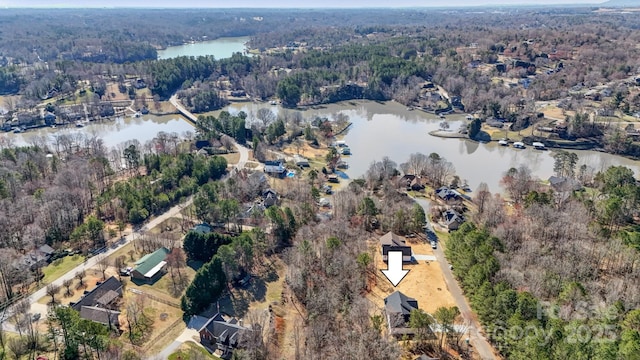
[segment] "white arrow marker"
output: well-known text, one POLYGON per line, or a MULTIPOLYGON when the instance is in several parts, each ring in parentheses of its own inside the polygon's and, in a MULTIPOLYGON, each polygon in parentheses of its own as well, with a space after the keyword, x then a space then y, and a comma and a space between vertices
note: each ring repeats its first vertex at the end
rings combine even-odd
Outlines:
POLYGON ((382 272, 393 285, 395 287, 399 284, 409 271, 410 270, 403 270, 402 251, 389 251, 387 255, 388 257, 388 270, 381 270, 382 272))

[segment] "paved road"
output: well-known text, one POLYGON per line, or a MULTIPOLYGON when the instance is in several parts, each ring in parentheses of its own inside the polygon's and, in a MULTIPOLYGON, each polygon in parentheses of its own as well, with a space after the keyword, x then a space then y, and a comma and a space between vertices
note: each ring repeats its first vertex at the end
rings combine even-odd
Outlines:
MULTIPOLYGON (((63 282, 68 279, 73 279, 76 273, 84 269, 89 269, 97 264, 102 258, 110 255, 116 251, 121 247, 140 237, 145 230, 153 228, 166 220, 179 214, 181 210, 190 205, 193 201, 193 197, 189 197, 186 202, 177 205, 147 223, 140 231, 136 231, 124 235, 125 240, 116 248, 107 248, 103 253, 88 259, 82 264, 71 270, 52 282, 55 285, 62 287, 63 282)), ((46 286, 31 294, 28 298, 32 308, 32 313, 41 312, 41 307, 38 307, 37 301, 46 295, 46 286)), ((233 141, 240 155, 240 159, 234 167, 239 170, 244 168, 249 158, 249 150, 233 141)), ((12 314, 12 310, 10 307, 0 319, 0 325, 5 330, 11 332, 17 332, 14 326, 6 321, 12 314)), ((173 105, 184 115, 194 121, 198 118, 182 106, 174 95, 170 100, 173 105)))
MULTIPOLYGON (((454 277, 449 264, 440 245, 434 250, 434 254, 440 266, 448 288, 457 305, 464 320, 469 326, 470 342, 475 353, 483 360, 492 359, 497 359, 495 355, 492 347, 486 339, 481 333, 481 325, 476 319, 460 287, 454 277)), ((415 199, 417 203, 422 206, 427 214, 430 206, 429 200, 423 199, 415 199)), ((430 223, 426 227, 431 228, 430 223)))
MULTIPOLYGON (((180 102, 175 94, 168 100, 180 113, 186 117, 191 121, 195 123, 197 120, 197 116, 185 108, 180 102)), ((249 158, 249 153, 247 148, 241 145, 234 141, 234 144, 240 155, 240 159, 236 165, 236 169, 243 169, 245 166, 249 158)))
MULTIPOLYGON (((192 203, 193 199, 191 196, 186 202, 175 206, 147 223, 141 230, 132 232, 124 235, 124 241, 116 248, 109 247, 102 253, 88 259, 83 263, 72 269, 59 278, 52 282, 52 284, 62 287, 63 282, 68 279, 73 279, 76 273, 85 269, 88 269, 96 265, 102 258, 110 255, 116 251, 121 247, 129 243, 140 236, 147 229, 151 229, 166 220, 177 215, 180 211, 192 203)), ((31 313, 41 312, 41 308, 37 306, 37 300, 47 295, 45 286, 32 294, 27 298, 31 305, 32 309, 31 313)), ((6 331, 15 332, 15 329, 11 324, 3 322, 2 326, 6 331)), ((11 316, 12 310, 7 311, 7 319, 11 316)), ((43 318, 47 314, 42 314, 43 318)))

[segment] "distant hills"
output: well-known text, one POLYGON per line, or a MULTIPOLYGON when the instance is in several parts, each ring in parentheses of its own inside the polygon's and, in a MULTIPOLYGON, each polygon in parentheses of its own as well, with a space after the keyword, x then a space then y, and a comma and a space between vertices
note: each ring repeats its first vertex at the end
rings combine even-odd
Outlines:
POLYGON ((637 0, 610 0, 603 3, 599 4, 600 6, 605 7, 640 7, 640 2, 637 0))

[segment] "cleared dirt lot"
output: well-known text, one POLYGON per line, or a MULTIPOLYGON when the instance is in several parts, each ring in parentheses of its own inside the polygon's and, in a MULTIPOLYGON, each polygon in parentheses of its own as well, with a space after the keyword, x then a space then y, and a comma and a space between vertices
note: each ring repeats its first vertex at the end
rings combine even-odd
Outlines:
MULTIPOLYGON (((455 302, 446 285, 439 264, 434 261, 420 261, 414 264, 405 264, 403 268, 410 271, 398 286, 394 288, 380 270, 387 268, 387 264, 383 262, 379 246, 376 246, 375 261, 377 269, 375 282, 368 297, 373 302, 382 310, 384 307, 384 298, 397 290, 417 300, 419 308, 429 313, 433 313, 437 308, 455 306, 455 302)), ((433 252, 429 244, 423 243, 422 239, 417 238, 409 242, 415 254, 426 255, 433 255, 433 252)))

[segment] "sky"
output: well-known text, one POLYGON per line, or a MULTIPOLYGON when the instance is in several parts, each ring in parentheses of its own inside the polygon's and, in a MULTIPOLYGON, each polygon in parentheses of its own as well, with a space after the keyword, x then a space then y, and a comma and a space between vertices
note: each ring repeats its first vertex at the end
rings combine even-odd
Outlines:
POLYGON ((446 1, 438 0, 396 0, 392 1, 386 0, 313 0, 309 1, 293 0, 175 0, 50 0, 0 0, 0 7, 32 7, 49 8, 54 7, 77 8, 126 7, 180 8, 321 8, 350 8, 373 7, 432 7, 455 6, 505 5, 551 5, 574 4, 592 4, 601 3, 606 0, 450 0, 446 1))

